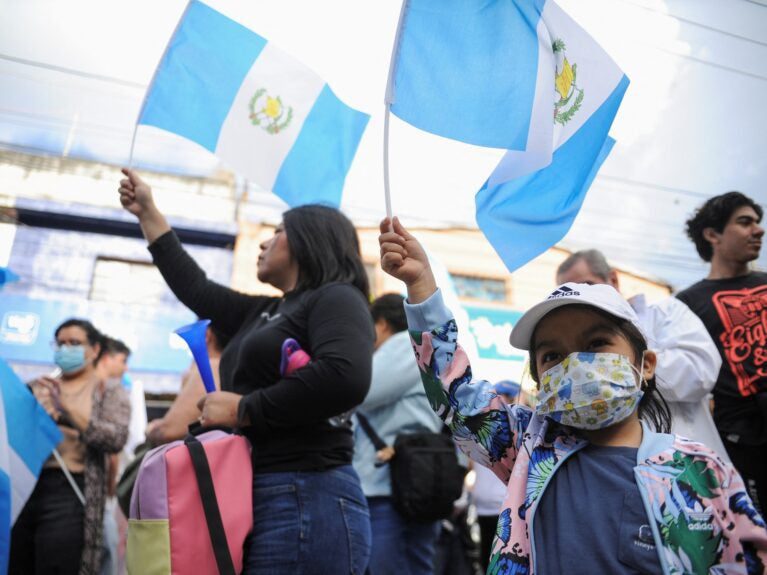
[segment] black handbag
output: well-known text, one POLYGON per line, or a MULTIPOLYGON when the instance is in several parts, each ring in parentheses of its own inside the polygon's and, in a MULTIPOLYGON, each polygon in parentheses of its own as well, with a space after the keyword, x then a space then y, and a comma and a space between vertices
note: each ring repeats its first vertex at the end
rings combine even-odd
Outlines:
MULTIPOLYGON (((444 433, 424 432, 398 434, 394 444, 394 455, 389 462, 392 492, 392 502, 396 510, 406 519, 417 522, 431 522, 447 518, 452 514, 454 502, 461 496, 466 469, 459 464, 454 443, 450 436, 444 433)), ((377 451, 388 447, 372 427, 366 416, 357 412, 358 420, 362 428, 371 440, 377 451)))

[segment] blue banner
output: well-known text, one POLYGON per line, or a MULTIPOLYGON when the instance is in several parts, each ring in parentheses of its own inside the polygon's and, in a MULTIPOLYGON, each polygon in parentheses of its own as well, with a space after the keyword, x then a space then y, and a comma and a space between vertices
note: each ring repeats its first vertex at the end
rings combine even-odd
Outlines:
POLYGON ((4 295, 0 298, 0 357, 7 361, 18 362, 52 364, 54 331, 59 324, 72 317, 88 319, 101 331, 107 335, 124 341, 131 350, 130 365, 131 371, 181 372, 189 366, 191 355, 182 339, 172 332, 177 328, 195 320, 194 314, 184 309, 167 310, 143 306, 86 301, 74 302, 34 299, 22 296, 4 295))
POLYGON ((463 305, 469 316, 469 328, 476 342, 480 359, 486 359, 520 361, 524 361, 528 358, 524 353, 512 347, 509 342, 509 336, 511 329, 523 314, 519 311, 463 305))

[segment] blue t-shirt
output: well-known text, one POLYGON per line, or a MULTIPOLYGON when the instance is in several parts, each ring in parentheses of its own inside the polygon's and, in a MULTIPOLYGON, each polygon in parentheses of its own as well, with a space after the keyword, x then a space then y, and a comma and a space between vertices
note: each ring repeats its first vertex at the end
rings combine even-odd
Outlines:
POLYGON ((662 574, 658 553, 633 472, 637 458, 637 449, 626 447, 606 447, 589 445, 569 457, 554 476, 543 494, 534 517, 533 527, 536 561, 539 575, 567 573, 572 575, 601 573, 620 574, 662 574))

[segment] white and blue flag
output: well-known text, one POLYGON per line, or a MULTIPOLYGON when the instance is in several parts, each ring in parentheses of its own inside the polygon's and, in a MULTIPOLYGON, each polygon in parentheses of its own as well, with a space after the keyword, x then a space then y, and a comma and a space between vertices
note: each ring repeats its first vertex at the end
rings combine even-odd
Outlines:
POLYGON ((266 189, 271 190, 291 206, 309 203, 339 205, 346 176, 370 116, 345 105, 319 76, 254 32, 196 0, 191 0, 161 61, 148 92, 137 124, 155 126, 193 141, 214 153, 239 173, 266 189))
POLYGON ((386 99, 393 113, 418 128, 476 145, 507 149, 506 154, 476 196, 477 223, 511 272, 560 241, 571 227, 591 183, 614 143, 607 135, 629 82, 626 76, 604 50, 552 0, 406 0, 386 99))
POLYGON ((517 269, 560 241, 572 226, 592 182, 615 142, 608 134, 629 83, 628 78, 604 50, 554 2, 549 0, 542 6, 541 19, 551 42, 551 51, 554 61, 553 134, 551 162, 544 167, 532 169, 528 158, 516 151, 508 151, 475 198, 478 224, 510 271, 517 269))
POLYGON ((542 83, 550 82, 552 61, 544 26, 540 26, 539 6, 543 2, 502 0, 406 0, 398 33, 396 52, 390 76, 387 97, 392 113, 420 129, 475 145, 521 151, 530 150, 537 146, 549 152, 552 131, 550 91, 539 90, 542 83))
POLYGON ((33 490, 43 464, 63 436, 54 422, 18 377, 4 361, 0 358, 0 574, 6 574, 10 549, 10 530, 33 490))

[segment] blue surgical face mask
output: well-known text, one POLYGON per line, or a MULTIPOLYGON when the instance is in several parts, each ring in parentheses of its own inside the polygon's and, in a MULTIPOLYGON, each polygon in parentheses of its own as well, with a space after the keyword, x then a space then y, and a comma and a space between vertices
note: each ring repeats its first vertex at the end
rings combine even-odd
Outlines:
POLYGON ((68 374, 77 372, 84 368, 86 364, 85 353, 85 348, 81 345, 72 346, 68 345, 62 345, 56 349, 54 356, 54 363, 60 368, 64 374, 68 374))

